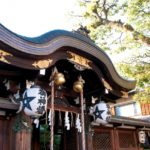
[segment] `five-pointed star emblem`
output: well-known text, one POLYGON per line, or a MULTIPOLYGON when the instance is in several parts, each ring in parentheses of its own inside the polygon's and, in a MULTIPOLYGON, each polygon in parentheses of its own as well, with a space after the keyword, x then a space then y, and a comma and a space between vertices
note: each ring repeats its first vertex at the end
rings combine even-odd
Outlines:
POLYGON ((103 119, 101 115, 105 110, 99 110, 97 105, 94 113, 95 117, 95 121, 97 118, 103 119))
POLYGON ((27 108, 31 110, 32 110, 30 104, 30 102, 36 97, 28 97, 27 95, 27 91, 24 96, 23 103, 24 109, 26 107, 27 108))

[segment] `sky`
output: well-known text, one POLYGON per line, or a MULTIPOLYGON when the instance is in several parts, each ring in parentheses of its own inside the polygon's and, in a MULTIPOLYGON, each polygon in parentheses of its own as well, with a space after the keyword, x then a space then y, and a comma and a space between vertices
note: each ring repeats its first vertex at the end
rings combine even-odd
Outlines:
POLYGON ((22 35, 28 37, 35 37, 40 36, 40 35, 52 30, 59 29, 69 30, 69 31, 73 29, 73 25, 72 20, 68 15, 72 10, 76 10, 80 12, 77 6, 77 0, 0 0, 0 23, 6 27, 10 30, 20 35, 22 35))
POLYGON ((0 23, 12 31, 18 34, 29 37, 35 37, 54 29, 60 29, 71 30, 73 27, 71 21, 69 21, 69 18, 67 14, 73 9, 75 9, 77 2, 77 0, 0 0, 0 23))

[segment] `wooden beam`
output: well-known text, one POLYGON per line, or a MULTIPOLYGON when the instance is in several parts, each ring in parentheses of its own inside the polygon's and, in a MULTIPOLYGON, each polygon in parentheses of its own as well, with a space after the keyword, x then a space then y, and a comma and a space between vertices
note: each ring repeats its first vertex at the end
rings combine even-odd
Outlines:
POLYGON ((0 76, 11 76, 16 77, 14 76, 19 76, 24 75, 20 72, 18 71, 12 71, 4 70, 0 69, 0 76))
MULTIPOLYGON (((0 108, 3 109, 18 110, 19 108, 19 104, 15 104, 11 102, 10 101, 9 99, 0 97, 0 108)), ((57 111, 61 111, 66 112, 67 111, 75 113, 80 113, 80 108, 79 108, 72 106, 64 106, 56 104, 55 105, 55 110, 57 111)), ((49 105, 48 103, 47 109, 50 109, 51 107, 50 103, 49 105)))
POLYGON ((19 104, 15 104, 10 101, 9 99, 3 98, 0 97, 0 109, 4 109, 15 110, 17 111, 19 108, 19 104))
POLYGON ((137 119, 124 117, 121 117, 117 116, 119 117, 113 116, 109 118, 108 121, 110 123, 116 124, 114 123, 118 124, 122 124, 127 125, 136 126, 139 127, 137 126, 146 127, 150 127, 150 123, 149 122, 137 119))
MULTIPOLYGON (((81 113, 80 108, 79 108, 72 106, 66 106, 55 104, 54 106, 54 110, 57 111, 59 111, 66 112, 66 111, 74 113, 81 113)), ((49 109, 51 109, 51 105, 49 103, 47 107, 49 109)))

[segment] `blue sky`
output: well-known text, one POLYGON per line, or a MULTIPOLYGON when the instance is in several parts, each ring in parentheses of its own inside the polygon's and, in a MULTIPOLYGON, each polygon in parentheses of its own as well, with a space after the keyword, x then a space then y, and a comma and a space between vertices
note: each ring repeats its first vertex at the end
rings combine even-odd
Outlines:
POLYGON ((54 29, 61 29, 70 30, 73 28, 70 19, 67 14, 73 9, 75 9, 76 0, 0 0, 0 23, 2 24, 12 31, 19 34, 26 36, 33 37, 37 36, 54 29))

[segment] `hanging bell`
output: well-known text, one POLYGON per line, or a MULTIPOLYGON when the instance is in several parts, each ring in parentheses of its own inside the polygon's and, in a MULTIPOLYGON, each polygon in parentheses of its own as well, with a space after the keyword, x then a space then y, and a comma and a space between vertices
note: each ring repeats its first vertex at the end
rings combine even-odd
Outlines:
POLYGON ((73 86, 73 90, 78 93, 82 92, 83 90, 83 84, 85 83, 81 76, 77 78, 79 79, 78 80, 74 82, 73 86))
POLYGON ((56 72, 54 76, 54 83, 57 85, 63 85, 61 84, 65 83, 65 78, 63 74, 58 72, 56 72))

